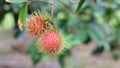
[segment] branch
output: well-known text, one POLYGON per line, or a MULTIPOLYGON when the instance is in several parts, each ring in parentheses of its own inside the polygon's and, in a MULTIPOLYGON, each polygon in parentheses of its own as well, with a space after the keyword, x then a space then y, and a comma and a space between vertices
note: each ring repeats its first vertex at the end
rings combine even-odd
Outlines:
POLYGON ((56 0, 63 5, 72 13, 73 13, 73 10, 67 5, 60 0, 56 0))
POLYGON ((51 11, 52 21, 54 21, 54 6, 55 2, 56 1, 52 0, 52 10, 51 11))
POLYGON ((77 8, 75 13, 78 13, 80 8, 81 8, 85 1, 86 0, 80 0, 80 1, 77 8))

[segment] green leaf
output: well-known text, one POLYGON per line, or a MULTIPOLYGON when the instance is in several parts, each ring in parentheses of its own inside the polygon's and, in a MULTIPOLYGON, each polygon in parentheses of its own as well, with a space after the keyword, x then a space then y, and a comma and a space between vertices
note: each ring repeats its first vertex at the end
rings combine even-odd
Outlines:
POLYGON ((36 65, 39 61, 40 60, 42 55, 41 54, 39 51, 39 50, 36 45, 34 41, 28 48, 27 52, 30 54, 33 64, 36 65))
POLYGON ((80 44, 80 41, 73 38, 75 37, 72 35, 65 35, 65 42, 66 40, 65 48, 68 49, 72 48, 72 46, 80 44), (69 43, 68 44, 68 42, 69 42, 69 43))
POLYGON ((43 56, 42 60, 46 62, 51 59, 51 56, 47 55, 46 55, 44 56, 43 56))
POLYGON ((63 1, 62 3, 62 0, 55 0, 58 1, 60 3, 67 9, 72 13, 73 13, 73 11, 70 6, 66 5, 63 1))
POLYGON ((75 37, 77 40, 78 40, 82 43, 86 41, 88 36, 87 33, 86 29, 81 29, 83 30, 79 30, 81 31, 77 33, 75 37))
POLYGON ((72 35, 66 35, 64 36, 66 41, 66 42, 70 42, 66 44, 66 47, 64 48, 69 49, 74 45, 72 45, 72 41, 74 36, 72 35))
POLYGON ((103 40, 99 43, 105 47, 105 49, 106 49, 110 51, 111 47, 110 49, 110 45, 107 41, 103 40))
POLYGON ((59 57, 58 55, 58 61, 61 67, 62 68, 66 67, 65 66, 64 59, 65 56, 64 55, 60 55, 59 57))
POLYGON ((12 3, 16 3, 27 2, 27 0, 4 0, 7 2, 12 3))
POLYGON ((58 56, 58 61, 61 67, 62 68, 66 67, 65 66, 64 58, 67 56, 70 56, 71 54, 70 50, 68 49, 67 48, 63 54, 58 56))
POLYGON ((65 51, 63 55, 66 56, 70 56, 71 54, 71 53, 70 49, 65 49, 65 51))
POLYGON ((93 28, 89 28, 88 31, 88 33, 92 40, 97 41, 95 42, 99 42, 101 40, 99 35, 97 33, 93 28))
POLYGON ((80 1, 76 10, 76 12, 77 14, 79 10, 82 6, 85 1, 86 0, 80 0, 80 1))
POLYGON ((32 61, 35 66, 40 60, 41 53, 40 55, 40 53, 38 54, 33 54, 32 57, 32 61))
MULTIPOLYGON (((99 46, 103 46, 104 47, 108 50, 110 50, 110 46, 108 41, 107 40, 108 37, 106 33, 105 35, 105 31, 104 33, 103 28, 99 28, 102 26, 93 25, 88 29, 88 33, 92 40, 96 41, 99 46), (106 38, 105 39, 105 37, 106 37, 106 38)), ((106 27, 106 26, 105 25, 105 27, 106 27)), ((105 29, 104 28, 104 30, 105 30, 105 29)), ((107 31, 108 31, 108 30, 107 29, 107 31)))
POLYGON ((25 3, 21 8, 19 14, 19 18, 22 24, 25 25, 27 13, 28 7, 28 3, 25 3))
POLYGON ((6 13, 3 20, 2 19, 2 23, 1 23, 4 29, 9 30, 13 29, 15 25, 15 22, 14 17, 12 13, 6 13))

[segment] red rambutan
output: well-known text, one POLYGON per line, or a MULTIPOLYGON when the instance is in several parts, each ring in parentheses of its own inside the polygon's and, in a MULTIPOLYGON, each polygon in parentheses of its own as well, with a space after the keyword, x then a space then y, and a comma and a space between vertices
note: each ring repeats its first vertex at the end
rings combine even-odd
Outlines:
POLYGON ((38 12, 34 12, 29 16, 31 17, 27 19, 29 20, 26 22, 28 22, 27 26, 29 33, 30 33, 36 36, 43 33, 44 32, 46 31, 44 30, 47 30, 52 27, 50 25, 51 21, 50 23, 51 19, 50 15, 46 12, 43 12, 37 11, 38 12))
POLYGON ((64 49, 63 42, 64 42, 63 39, 62 35, 57 31, 53 30, 49 31, 48 31, 43 34, 42 35, 40 38, 38 38, 37 42, 39 46, 40 50, 41 51, 45 53, 45 54, 54 55, 59 54, 64 50, 63 47, 64 49))
POLYGON ((44 30, 44 18, 43 20, 40 16, 36 16, 36 17, 31 18, 28 25, 28 29, 30 33, 36 36, 37 35, 43 32, 44 30))

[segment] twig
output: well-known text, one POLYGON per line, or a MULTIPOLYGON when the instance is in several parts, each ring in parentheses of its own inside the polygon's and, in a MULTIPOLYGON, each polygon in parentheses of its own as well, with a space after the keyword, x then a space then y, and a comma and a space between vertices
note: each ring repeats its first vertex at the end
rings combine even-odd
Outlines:
POLYGON ((77 8, 75 13, 79 13, 79 10, 82 6, 86 0, 80 0, 80 1, 77 8))
POLYGON ((67 5, 60 0, 56 0, 67 8, 65 9, 67 9, 72 13, 74 13, 72 9, 67 5))
POLYGON ((52 7, 51 14, 53 23, 54 21, 54 6, 55 2, 56 1, 52 0, 52 7))

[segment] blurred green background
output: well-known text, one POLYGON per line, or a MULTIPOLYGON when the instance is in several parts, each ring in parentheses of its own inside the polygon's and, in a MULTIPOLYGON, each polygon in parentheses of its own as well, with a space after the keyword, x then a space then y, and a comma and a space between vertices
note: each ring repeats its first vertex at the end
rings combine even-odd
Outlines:
MULTIPOLYGON (((35 40, 29 35, 24 32, 25 31, 21 32, 18 28, 18 26, 17 22, 20 9, 24 3, 8 3, 3 0, 0 0, 0 68, 119 68, 120 64, 120 13, 120 0, 99 0, 95 3, 91 0, 86 0, 85 2, 80 9, 80 12, 75 14, 76 13, 74 13, 78 5, 78 4, 77 0, 55 0, 54 18, 54 22, 59 29, 61 30, 65 37, 65 39, 69 45, 67 46, 68 50, 62 55, 61 55, 54 57, 46 55, 40 53, 35 45, 35 40)), ((50 13, 51 12, 51 8, 49 4, 47 2, 50 2, 51 4, 51 0, 44 0, 47 1, 45 2, 34 2, 28 5, 28 14, 29 14, 38 9, 42 11, 42 10, 46 10, 50 13)), ((29 1, 33 1, 35 0, 31 0, 29 1)))

